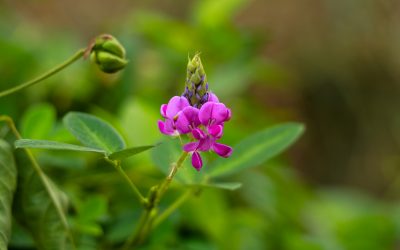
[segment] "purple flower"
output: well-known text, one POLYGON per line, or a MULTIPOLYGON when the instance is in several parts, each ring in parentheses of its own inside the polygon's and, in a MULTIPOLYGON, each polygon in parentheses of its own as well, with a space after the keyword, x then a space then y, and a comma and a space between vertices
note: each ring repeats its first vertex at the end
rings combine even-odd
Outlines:
POLYGON ((158 120, 158 126, 161 132, 166 135, 175 136, 183 134, 188 134, 195 140, 182 146, 184 151, 192 153, 192 164, 198 172, 202 167, 203 163, 200 152, 204 152, 213 151, 222 157, 227 158, 232 154, 232 147, 217 142, 223 135, 224 123, 231 118, 231 110, 222 103, 220 103, 218 97, 209 91, 206 96, 206 102, 199 108, 190 105, 188 99, 184 96, 174 96, 168 103, 161 106, 161 114, 165 119, 165 121, 158 120))
POLYGON ((168 135, 175 136, 179 135, 178 131, 176 129, 175 121, 178 119, 179 115, 182 110, 190 105, 188 101, 185 97, 175 96, 170 99, 170 100, 167 104, 163 104, 160 109, 161 115, 165 118, 165 122, 164 122, 160 120, 158 122, 158 126, 161 133, 168 135))
POLYGON ((207 102, 201 108, 198 113, 198 118, 205 129, 206 132, 199 128, 190 127, 190 122, 180 123, 176 125, 180 128, 177 130, 182 130, 181 125, 187 130, 184 131, 191 131, 193 136, 197 141, 186 144, 183 148, 185 152, 192 152, 192 165, 199 171, 202 167, 202 160, 199 151, 204 152, 212 150, 213 151, 222 157, 226 158, 230 156, 232 152, 232 148, 226 145, 217 142, 217 140, 221 138, 223 134, 223 123, 231 118, 231 112, 223 103, 207 102))

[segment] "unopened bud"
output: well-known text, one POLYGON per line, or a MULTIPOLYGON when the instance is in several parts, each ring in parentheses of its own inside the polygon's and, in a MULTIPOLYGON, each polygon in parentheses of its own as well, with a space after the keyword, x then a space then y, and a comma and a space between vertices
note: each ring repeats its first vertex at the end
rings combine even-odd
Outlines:
POLYGON ((185 91, 183 94, 189 101, 191 105, 195 107, 199 107, 203 104, 208 101, 208 85, 206 76, 199 54, 196 54, 191 60, 189 57, 189 61, 187 67, 187 71, 186 86, 185 91))
POLYGON ((123 46, 119 43, 117 39, 110 35, 104 34, 106 35, 101 35, 95 39, 95 41, 89 46, 91 60, 96 63, 103 72, 110 73, 114 73, 124 68, 128 61, 125 58, 125 50, 123 46))

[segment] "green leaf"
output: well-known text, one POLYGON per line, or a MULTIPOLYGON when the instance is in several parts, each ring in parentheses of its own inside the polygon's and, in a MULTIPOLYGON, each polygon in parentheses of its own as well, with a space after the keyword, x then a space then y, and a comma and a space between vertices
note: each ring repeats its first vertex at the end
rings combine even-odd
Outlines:
POLYGON ((36 139, 43 139, 47 137, 52 130, 55 122, 56 112, 53 106, 48 104, 44 103, 42 104, 37 104, 29 108, 23 115, 21 121, 21 133, 22 137, 36 139))
POLYGON ((64 124, 69 131, 84 145, 93 148, 104 150, 108 154, 121 150, 125 148, 125 143, 120 134, 108 123, 92 115, 87 114, 78 112, 69 112, 64 118, 64 124))
POLYGON ((155 147, 155 145, 148 145, 146 146, 141 146, 124 149, 113 153, 108 156, 109 159, 114 160, 119 160, 130 157, 155 147))
POLYGON ((302 124, 294 123, 285 123, 287 124, 278 125, 267 129, 252 135, 241 142, 237 146, 233 147, 233 154, 229 159, 219 158, 209 166, 206 167, 210 176, 222 176, 236 173, 245 169, 257 166, 280 153, 292 144, 294 143, 304 130, 304 126, 302 124))
MULTIPOLYGON (((178 139, 174 139, 166 138, 160 145, 155 148, 151 152, 152 159, 156 166, 166 175, 168 175, 171 169, 171 164, 178 160, 183 151, 178 139)), ((187 184, 200 184, 204 176, 203 171, 197 172, 191 164, 190 157, 189 155, 178 171, 174 179, 182 183, 187 184)))
POLYGON ((233 191, 240 188, 242 185, 242 183, 238 182, 223 182, 219 183, 212 183, 200 184, 200 186, 215 188, 225 189, 228 190, 233 191))
POLYGON ((0 139, 0 249, 6 249, 11 235, 11 228, 12 220, 11 211, 14 192, 16 187, 17 179, 17 171, 14 159, 10 145, 5 141, 0 139))
POLYGON ((74 249, 72 240, 72 236, 66 218, 67 203, 68 203, 66 195, 58 189, 54 183, 47 177, 37 164, 27 157, 26 152, 19 151, 17 155, 18 185, 14 200, 13 214, 20 224, 31 234, 37 248, 43 250, 65 250, 74 249))
POLYGON ((18 148, 37 148, 41 149, 62 150, 80 151, 89 152, 96 152, 104 154, 105 152, 106 151, 100 149, 94 148, 85 147, 77 145, 69 144, 55 141, 39 140, 24 139, 20 139, 15 141, 15 147, 18 148))

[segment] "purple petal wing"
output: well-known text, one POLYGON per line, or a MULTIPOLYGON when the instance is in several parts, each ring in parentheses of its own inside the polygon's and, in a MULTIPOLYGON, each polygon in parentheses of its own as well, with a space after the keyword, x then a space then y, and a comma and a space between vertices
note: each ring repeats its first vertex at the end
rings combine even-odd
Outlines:
POLYGON ((192 130, 192 134, 195 139, 200 140, 205 138, 206 136, 206 135, 201 129, 197 128, 197 129, 192 130))
POLYGON ((214 93, 210 92, 209 91, 208 102, 214 102, 218 103, 219 101, 218 97, 214 94, 214 93))
POLYGON ((183 150, 187 152, 192 152, 196 150, 198 146, 198 142, 191 142, 189 143, 188 143, 183 146, 183 150))
POLYGON ((168 123, 167 121, 170 121, 167 119, 166 121, 166 122, 161 121, 160 119, 158 122, 158 127, 161 133, 168 135, 172 135, 174 134, 174 130, 172 126, 172 129, 171 126, 169 122, 168 123))
POLYGON ((192 158, 192 164, 194 168, 198 171, 200 171, 200 168, 201 170, 203 164, 202 159, 200 155, 196 150, 194 153, 193 151, 192 158))
POLYGON ((200 109, 199 114, 199 118, 200 122, 204 125, 208 125, 210 120, 211 120, 213 107, 214 102, 206 102, 200 109))
POLYGON ((218 139, 222 137, 223 133, 223 126, 221 125, 213 125, 207 128, 208 129, 208 133, 212 136, 218 139))
POLYGON ((165 104, 162 104, 160 110, 161 115, 165 118, 166 117, 166 113, 167 107, 169 105, 165 104))
POLYGON ((215 152, 222 157, 226 158, 230 156, 231 155, 233 150, 232 149, 231 147, 223 144, 218 143, 214 143, 212 147, 215 152))
POLYGON ((168 103, 166 110, 166 117, 171 118, 169 119, 174 119, 174 118, 178 113, 178 112, 182 110, 186 107, 189 106, 189 102, 188 101, 185 97, 175 96, 173 97, 172 97, 168 103))
POLYGON ((183 109, 179 115, 176 124, 176 126, 179 132, 183 134, 189 133, 192 129, 196 128, 200 123, 198 118, 198 114, 199 110, 193 107, 189 106, 183 109))
POLYGON ((199 112, 199 117, 200 121, 202 124, 207 126, 213 124, 221 124, 229 118, 230 118, 230 111, 223 103, 207 102, 201 108, 199 112))
POLYGON ((207 138, 199 140, 198 149, 200 151, 201 151, 205 152, 210 150, 215 141, 216 140, 210 137, 207 137, 207 138))

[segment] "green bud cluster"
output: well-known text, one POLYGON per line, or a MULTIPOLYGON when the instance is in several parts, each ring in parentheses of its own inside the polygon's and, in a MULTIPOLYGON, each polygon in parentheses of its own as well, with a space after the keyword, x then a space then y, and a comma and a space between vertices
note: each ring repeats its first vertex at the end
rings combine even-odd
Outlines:
POLYGON ((196 54, 192 59, 188 58, 187 72, 185 92, 183 94, 189 101, 192 106, 199 107, 203 104, 208 101, 208 84, 207 79, 204 68, 201 61, 199 54, 196 54))
POLYGON ((95 40, 90 46, 90 57, 92 61, 96 63, 103 72, 110 73, 114 73, 124 68, 128 62, 125 58, 125 51, 124 47, 120 44, 118 40, 112 36, 107 34, 98 36, 95 40))

